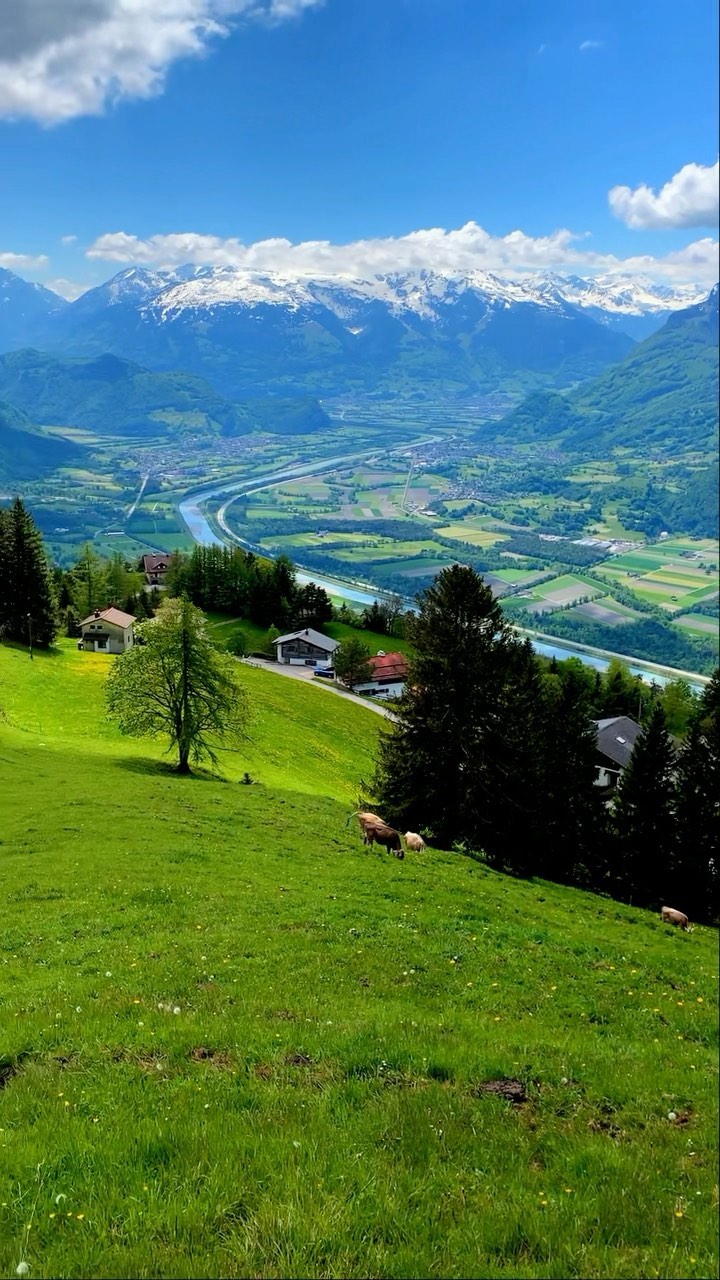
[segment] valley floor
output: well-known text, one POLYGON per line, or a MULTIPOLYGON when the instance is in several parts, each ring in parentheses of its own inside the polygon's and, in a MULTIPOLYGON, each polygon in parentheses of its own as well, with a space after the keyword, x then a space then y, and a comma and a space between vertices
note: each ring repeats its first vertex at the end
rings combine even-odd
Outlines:
POLYGON ((224 777, 174 777, 155 743, 122 740, 103 715, 103 685, 109 659, 64 644, 49 656, 0 645, 0 904, 0 1270, 11 1275, 26 1261, 30 1276, 111 1277, 277 1276, 702 1277, 717 1274, 717 933, 701 926, 686 936, 644 911, 542 882, 515 882, 458 855, 431 849, 403 861, 366 852, 350 813, 359 805, 382 723, 369 710, 251 667, 239 667, 255 709, 245 751, 223 757, 224 777), (522 1087, 516 1104, 482 1086, 509 1079, 522 1087))

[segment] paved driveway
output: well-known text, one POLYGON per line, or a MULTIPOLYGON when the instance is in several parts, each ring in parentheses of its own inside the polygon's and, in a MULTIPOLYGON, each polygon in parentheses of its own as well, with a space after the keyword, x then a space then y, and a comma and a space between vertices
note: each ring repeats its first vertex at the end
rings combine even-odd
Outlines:
POLYGON ((241 661, 248 665, 267 670, 274 674, 302 681, 309 684, 314 688, 322 690, 358 704, 390 720, 397 718, 390 709, 375 701, 352 693, 344 689, 329 679, 315 678, 313 668, 276 663, 271 660, 264 662, 260 660, 244 658, 241 661))

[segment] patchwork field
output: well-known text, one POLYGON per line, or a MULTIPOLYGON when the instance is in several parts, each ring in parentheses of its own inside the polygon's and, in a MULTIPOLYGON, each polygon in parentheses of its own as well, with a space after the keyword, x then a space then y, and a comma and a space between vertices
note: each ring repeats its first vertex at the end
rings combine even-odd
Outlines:
POLYGON ((107 657, 80 654, 67 642, 51 657, 0 646, 2 831, 0 870, 2 991, 0 1017, 0 1269, 45 1277, 364 1276, 611 1277, 706 1277, 717 1274, 717 934, 708 928, 680 934, 646 912, 559 886, 504 878, 457 854, 431 849, 402 861, 367 853, 348 819, 370 767, 380 718, 339 698, 262 671, 241 670, 256 709, 245 752, 223 756, 225 778, 176 778, 162 762, 159 744, 122 739, 104 718, 102 696, 107 657), (237 785, 246 768, 256 782, 237 785))

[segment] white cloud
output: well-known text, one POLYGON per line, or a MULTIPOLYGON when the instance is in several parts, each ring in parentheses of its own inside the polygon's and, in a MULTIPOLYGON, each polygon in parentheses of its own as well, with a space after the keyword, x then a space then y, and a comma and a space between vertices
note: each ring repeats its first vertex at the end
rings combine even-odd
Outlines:
POLYGON ((713 167, 691 163, 684 166, 656 193, 644 183, 633 190, 627 186, 616 186, 609 191, 608 198, 613 214, 632 228, 675 228, 715 226, 719 220, 719 195, 720 167, 717 161, 713 167))
POLYGON ((595 40, 584 40, 579 46, 579 51, 587 51, 599 49, 603 47, 603 41, 595 40))
POLYGON ((123 264, 138 264, 167 268, 184 264, 243 267, 258 270, 273 270, 294 275, 341 275, 357 278, 395 270, 424 269, 451 272, 480 269, 508 275, 531 271, 624 271, 649 274, 657 278, 713 283, 717 276, 717 243, 708 238, 659 259, 648 255, 622 259, 578 246, 588 238, 563 228, 545 237, 531 237, 518 229, 500 237, 491 235, 473 221, 457 229, 432 228, 414 231, 403 236, 361 240, 342 245, 324 241, 293 242, 278 237, 246 245, 236 238, 223 239, 191 232, 153 235, 146 240, 121 231, 102 235, 85 251, 88 258, 123 264))
POLYGON ((61 243, 67 246, 71 245, 77 242, 78 238, 77 235, 71 234, 69 235, 61 236, 61 243))
POLYGON ((47 279, 43 281, 44 286, 68 300, 73 301, 93 286, 86 283, 81 283, 61 277, 53 279, 47 279))
POLYGON ((107 104, 126 99, 150 97, 162 92, 169 67, 179 58, 203 55, 213 40, 229 35, 234 18, 272 23, 285 21, 323 4, 325 0, 61 0, 23 0, 3 6, 0 63, 0 118, 31 118, 47 125, 87 114, 100 114, 107 104))
POLYGON ((41 269, 48 265, 50 259, 45 255, 37 255, 19 254, 11 252, 0 252, 0 267, 16 272, 27 270, 33 271, 41 269))

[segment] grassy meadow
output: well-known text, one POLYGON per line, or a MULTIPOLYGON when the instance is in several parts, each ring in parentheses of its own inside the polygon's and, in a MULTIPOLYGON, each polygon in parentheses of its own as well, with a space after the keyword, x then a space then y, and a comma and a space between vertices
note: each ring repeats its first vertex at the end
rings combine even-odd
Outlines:
POLYGON ((365 1277, 704 1277, 717 1274, 717 933, 701 926, 686 936, 653 915, 572 889, 504 878, 465 856, 431 849, 402 861, 364 850, 351 814, 370 769, 381 720, 364 708, 262 670, 238 668, 255 709, 245 750, 223 756, 224 777, 174 777, 157 742, 123 740, 103 716, 103 683, 111 659, 63 645, 49 656, 0 645, 0 903, 0 1273, 10 1275, 25 1261, 30 1277, 365 1277), (516 1081, 514 1103, 493 1090, 516 1081))

